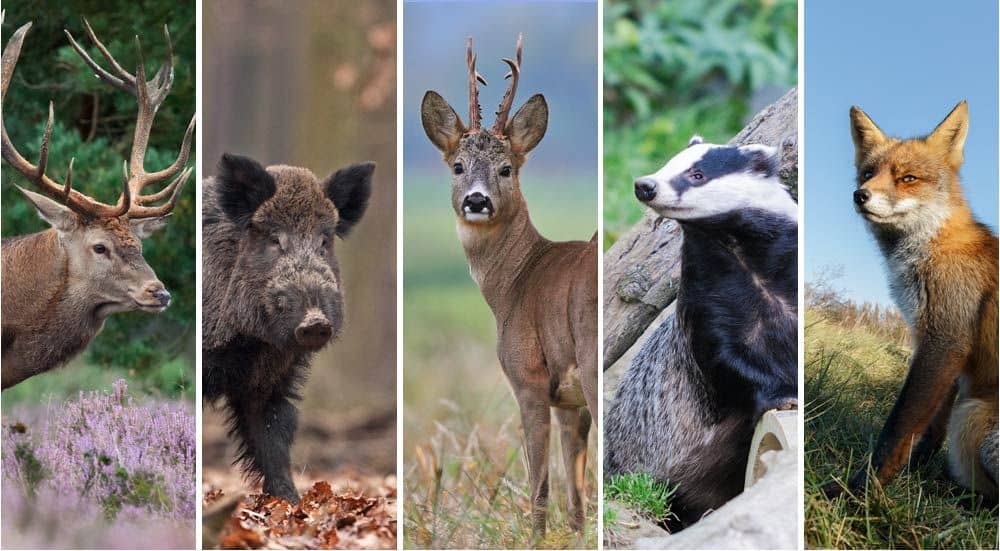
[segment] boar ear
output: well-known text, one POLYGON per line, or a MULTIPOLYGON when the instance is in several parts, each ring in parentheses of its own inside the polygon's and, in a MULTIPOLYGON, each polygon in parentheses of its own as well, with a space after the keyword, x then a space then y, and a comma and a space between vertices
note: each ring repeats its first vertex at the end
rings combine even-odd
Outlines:
POLYGON ((274 195, 276 187, 273 177, 257 162, 247 157, 225 153, 222 157, 219 165, 218 188, 218 198, 220 207, 229 219, 240 227, 246 227, 253 214, 262 203, 274 195))
POLYGON ((460 139, 466 132, 466 128, 458 115, 441 95, 433 91, 427 91, 423 98, 421 106, 421 121, 426 134, 432 143, 445 155, 450 155, 457 149, 460 139))
POLYGON ((962 165, 964 146, 968 131, 968 103, 964 100, 958 104, 932 132, 926 139, 928 144, 946 153, 949 163, 956 169, 962 165))
POLYGON ((852 106, 850 111, 851 125, 851 132, 856 154, 856 165, 860 166, 871 150, 887 141, 887 138, 881 130, 866 113, 856 106, 852 106))
POLYGON ((512 150, 517 153, 523 155, 534 149, 544 136, 547 128, 548 114, 547 104, 542 94, 536 94, 529 99, 516 113, 507 125, 504 131, 510 141, 512 150))
POLYGON ((372 174, 375 168, 375 162, 363 162, 340 169, 329 176, 322 184, 325 194, 336 207, 339 214, 339 220, 336 231, 337 236, 345 237, 361 218, 366 210, 371 193, 371 184, 372 174))

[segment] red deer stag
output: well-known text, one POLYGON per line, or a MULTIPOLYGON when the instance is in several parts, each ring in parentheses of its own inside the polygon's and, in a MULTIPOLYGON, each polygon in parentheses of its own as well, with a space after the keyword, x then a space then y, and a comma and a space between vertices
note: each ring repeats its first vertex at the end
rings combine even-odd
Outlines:
POLYGON ((535 538, 544 535, 547 509, 550 408, 559 423, 566 475, 570 525, 579 530, 583 524, 583 491, 587 440, 592 418, 597 420, 597 234, 589 241, 553 242, 543 238, 531 223, 526 202, 520 191, 519 173, 528 153, 540 142, 547 128, 548 107, 542 94, 534 95, 510 118, 521 69, 522 42, 519 36, 515 59, 502 59, 510 67, 510 82, 491 130, 482 129, 477 83, 487 84, 477 70, 470 37, 467 50, 469 77, 469 127, 465 126, 453 108, 437 93, 429 90, 422 99, 422 124, 431 142, 441 151, 452 172, 452 205, 457 217, 457 228, 472 274, 497 321, 498 357, 518 403, 525 435, 532 503, 532 525, 535 538))
MULTIPOLYGON (((63 184, 46 175, 49 145, 53 126, 53 107, 50 101, 48 120, 42 139, 38 164, 32 164, 16 150, 6 130, 2 126, 2 156, 9 166, 23 175, 39 192, 19 188, 51 228, 37 233, 2 240, 2 388, 6 389, 34 375, 51 370, 77 355, 103 327, 104 321, 112 313, 136 310, 159 313, 169 305, 170 295, 142 256, 141 240, 164 226, 192 169, 186 167, 196 119, 188 125, 177 160, 162 170, 147 173, 143 163, 154 118, 173 83, 172 48, 168 48, 168 58, 150 82, 146 81, 140 45, 136 38, 138 61, 135 76, 123 69, 84 19, 87 34, 112 68, 106 71, 66 32, 74 49, 105 83, 134 95, 139 104, 130 159, 124 164, 121 195, 115 205, 104 204, 72 188, 73 159, 69 163, 63 184), (148 186, 174 179, 160 191, 143 196, 142 191, 148 186)), ((2 98, 3 102, 31 22, 15 31, 2 53, 2 98)), ((164 27, 168 47, 171 38, 164 27)))

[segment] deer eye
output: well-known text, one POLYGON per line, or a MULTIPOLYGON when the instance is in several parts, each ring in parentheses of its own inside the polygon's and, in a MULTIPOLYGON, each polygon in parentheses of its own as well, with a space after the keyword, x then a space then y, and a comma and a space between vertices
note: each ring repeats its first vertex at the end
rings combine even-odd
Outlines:
POLYGON ((909 174, 904 176, 901 180, 904 183, 911 183, 916 181, 918 179, 914 176, 909 174))
POLYGON ((96 244, 93 246, 93 250, 96 254, 103 255, 107 254, 108 250, 106 246, 103 244, 96 244))
POLYGON ((512 172, 512 168, 509 166, 505 166, 501 168, 499 172, 500 176, 505 178, 510 177, 512 172))
POLYGON ((464 166, 460 163, 455 163, 453 166, 453 173, 457 175, 461 175, 464 171, 464 166))

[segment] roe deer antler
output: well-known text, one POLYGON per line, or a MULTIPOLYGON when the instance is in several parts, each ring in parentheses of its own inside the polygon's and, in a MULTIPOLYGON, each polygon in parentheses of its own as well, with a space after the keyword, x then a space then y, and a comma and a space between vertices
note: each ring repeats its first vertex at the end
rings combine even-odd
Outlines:
MULTIPOLYGON (((60 185, 45 174, 47 168, 49 147, 53 126, 53 105, 50 100, 48 120, 41 144, 38 165, 33 165, 18 152, 11 141, 0 117, 0 129, 2 136, 2 156, 12 167, 23 175, 45 195, 64 204, 75 212, 86 217, 117 217, 126 214, 130 210, 132 193, 127 183, 123 184, 122 194, 117 205, 107 205, 89 197, 72 188, 72 167, 75 159, 71 159, 64 184, 60 185)), ((18 29, 12 36, 2 53, 2 93, 0 93, 0 105, 4 100, 14 72, 25 36, 32 25, 31 21, 18 29)))
POLYGON ((473 52, 473 39, 469 36, 467 44, 467 62, 469 73, 469 125, 468 132, 473 133, 481 130, 481 110, 478 95, 478 83, 482 83, 486 87, 487 82, 483 76, 476 69, 476 56, 473 52))
POLYGON ((196 122, 196 115, 192 117, 184 136, 180 151, 174 162, 164 169, 152 173, 145 171, 144 162, 153 121, 159 108, 169 93, 173 83, 173 50, 168 28, 164 24, 164 34, 168 49, 166 62, 149 82, 146 81, 144 63, 139 36, 134 37, 138 59, 135 76, 121 67, 104 44, 98 39, 88 21, 83 19, 87 35, 110 65, 111 71, 106 70, 93 60, 68 31, 64 31, 74 49, 101 80, 136 97, 138 106, 135 130, 130 158, 124 170, 123 178, 127 183, 127 190, 123 194, 130 204, 127 210, 130 218, 143 218, 163 216, 169 213, 174 207, 184 183, 192 172, 192 168, 182 169, 189 157, 192 137, 196 122), (160 191, 149 195, 142 195, 141 191, 147 186, 167 180, 176 175, 174 179, 160 191), (146 205, 160 201, 169 196, 167 203, 152 207, 146 205))
POLYGON ((515 60, 507 58, 502 58, 502 61, 510 67, 510 72, 504 77, 511 80, 508 88, 503 97, 496 114, 497 118, 492 129, 493 133, 499 136, 504 136, 505 128, 512 106, 518 83, 522 58, 522 52, 523 44, 522 35, 519 34, 517 43, 515 60))

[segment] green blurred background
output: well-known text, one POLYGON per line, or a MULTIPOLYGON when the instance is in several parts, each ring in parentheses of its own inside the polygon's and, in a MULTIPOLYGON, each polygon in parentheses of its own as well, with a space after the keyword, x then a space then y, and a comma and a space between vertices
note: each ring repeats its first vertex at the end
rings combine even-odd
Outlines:
MULTIPOLYGON (((51 141, 48 174, 61 182, 71 157, 75 157, 73 187, 110 204, 118 199, 122 161, 130 155, 137 105, 134 97, 100 82, 72 49, 62 29, 68 29, 96 60, 104 61, 83 31, 82 17, 87 17, 95 32, 125 69, 134 74, 137 60, 133 36, 141 37, 147 75, 152 76, 165 59, 167 48, 162 28, 167 24, 174 47, 174 87, 155 118, 145 165, 149 171, 164 168, 176 158, 185 130, 195 110, 195 2, 176 3, 93 0, 58 2, 5 0, 4 41, 20 26, 32 20, 4 105, 4 124, 15 146, 27 158, 36 163, 50 100, 54 102, 55 123, 51 141)), ((126 378, 132 391, 166 397, 194 398, 195 244, 195 179, 189 179, 167 227, 143 242, 145 258, 174 297, 171 306, 161 314, 133 313, 111 315, 103 331, 71 365, 30 379, 3 393, 3 411, 22 401, 39 402, 42 395, 70 396, 80 389, 108 388, 115 379, 126 378)), ((2 172, 2 233, 4 237, 40 231, 48 228, 14 186, 32 186, 17 172, 4 164, 2 172)), ((193 144, 189 166, 194 164, 198 145, 193 144)))
POLYGON ((797 0, 689 0, 664 2, 647 0, 605 0, 604 21, 604 247, 608 247, 642 216, 642 205, 633 197, 633 178, 656 171, 697 133, 710 143, 726 143, 759 110, 780 97, 797 81, 797 0))

